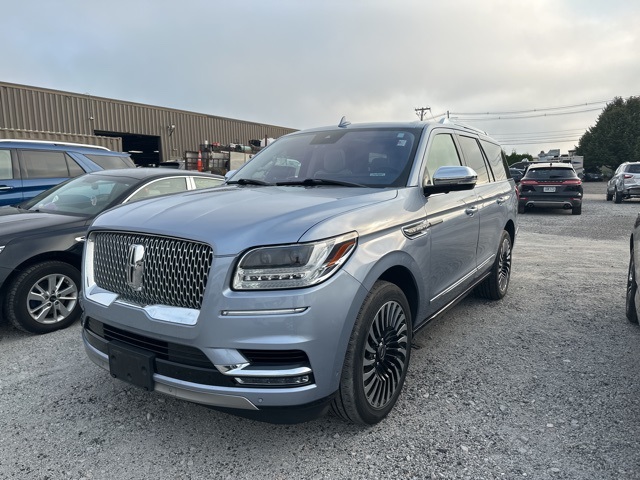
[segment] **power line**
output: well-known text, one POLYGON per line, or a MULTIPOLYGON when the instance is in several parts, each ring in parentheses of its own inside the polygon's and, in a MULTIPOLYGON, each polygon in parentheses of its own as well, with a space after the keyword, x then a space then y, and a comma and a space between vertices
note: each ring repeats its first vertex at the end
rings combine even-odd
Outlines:
POLYGON ((583 128, 563 129, 547 131, 527 132, 520 132, 498 133, 492 133, 492 136, 505 135, 524 135, 543 134, 547 133, 568 132, 581 132, 586 131, 586 129, 591 127, 585 127, 583 128))
POLYGON ((606 100, 604 101, 592 102, 588 103, 555 107, 547 107, 535 109, 525 110, 512 111, 496 112, 479 112, 473 113, 451 112, 451 114, 460 115, 510 115, 526 113, 532 113, 546 111, 560 110, 580 107, 600 104, 607 103, 611 100, 606 100))
POLYGON ((514 142, 501 142, 502 146, 508 145, 506 146, 519 145, 539 145, 544 144, 546 145, 550 143, 559 143, 578 142, 580 139, 555 139, 553 140, 547 141, 525 142, 516 141, 514 142))
MULTIPOLYGON (((481 118, 472 118, 458 117, 456 116, 454 120, 468 121, 475 122, 481 121, 504 120, 513 120, 533 118, 558 116, 589 112, 600 110, 602 110, 602 106, 597 108, 587 109, 577 111, 569 112, 565 112, 547 113, 535 115, 525 115, 497 117, 481 118)), ((451 112, 450 115, 458 115, 454 112, 451 112)))

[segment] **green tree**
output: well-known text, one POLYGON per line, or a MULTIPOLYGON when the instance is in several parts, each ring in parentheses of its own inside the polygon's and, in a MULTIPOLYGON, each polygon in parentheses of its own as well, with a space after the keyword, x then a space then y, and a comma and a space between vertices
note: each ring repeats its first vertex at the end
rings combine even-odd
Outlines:
POLYGON ((521 154, 516 153, 515 149, 514 149, 511 154, 507 155, 505 154, 507 161, 508 165, 513 165, 513 164, 524 160, 533 161, 533 159, 532 155, 528 154, 529 153, 521 154))
POLYGON ((580 139, 575 153, 584 157, 584 164, 585 170, 605 166, 615 170, 621 163, 629 161, 640 161, 640 97, 631 97, 626 100, 617 96, 613 101, 608 104, 599 116, 595 125, 587 130, 580 139))

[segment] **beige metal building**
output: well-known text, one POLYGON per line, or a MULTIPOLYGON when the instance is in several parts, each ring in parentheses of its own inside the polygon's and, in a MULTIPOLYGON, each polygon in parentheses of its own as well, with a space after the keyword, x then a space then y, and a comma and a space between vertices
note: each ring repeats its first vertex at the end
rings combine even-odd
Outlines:
POLYGON ((206 144, 228 145, 233 144, 249 145, 250 141, 278 137, 296 130, 295 129, 167 108, 36 87, 0 82, 0 138, 54 140, 99 145, 118 151, 128 151, 138 165, 147 165, 187 158, 190 152, 198 152, 206 144))

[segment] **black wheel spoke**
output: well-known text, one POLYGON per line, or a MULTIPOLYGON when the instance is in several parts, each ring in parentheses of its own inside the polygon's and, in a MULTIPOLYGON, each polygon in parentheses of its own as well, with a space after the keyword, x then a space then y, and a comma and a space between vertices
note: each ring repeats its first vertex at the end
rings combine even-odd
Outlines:
POLYGON ((382 408, 394 399, 397 390, 401 385, 407 365, 407 320, 402 307, 398 302, 390 301, 380 307, 374 318, 367 337, 363 354, 363 383, 365 396, 369 404, 375 408, 382 408))

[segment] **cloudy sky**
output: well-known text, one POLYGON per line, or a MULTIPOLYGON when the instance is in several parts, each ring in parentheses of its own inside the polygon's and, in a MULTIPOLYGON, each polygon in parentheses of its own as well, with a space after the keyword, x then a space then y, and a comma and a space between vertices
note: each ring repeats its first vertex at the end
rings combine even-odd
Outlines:
POLYGON ((344 114, 351 122, 418 120, 416 108, 429 107, 424 113, 426 120, 446 115, 479 128, 500 140, 506 151, 533 154, 553 148, 572 149, 586 129, 593 126, 606 103, 616 97, 640 96, 640 2, 624 0, 438 0, 110 0, 104 3, 85 0, 10 0, 4 2, 0 38, 3 48, 0 75, 2 81, 129 101, 300 129, 337 123, 344 114))

